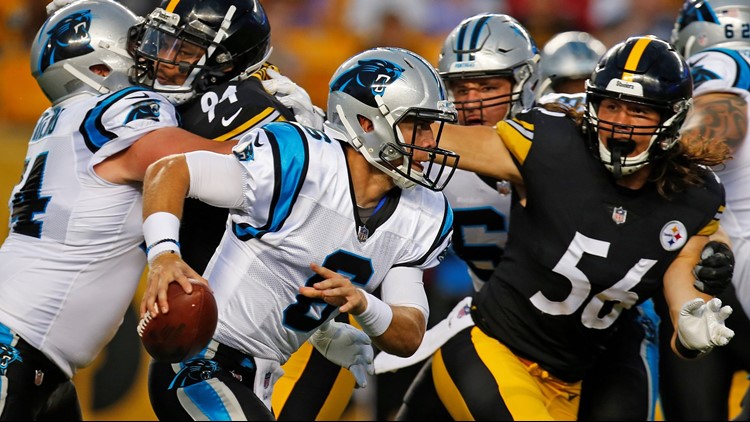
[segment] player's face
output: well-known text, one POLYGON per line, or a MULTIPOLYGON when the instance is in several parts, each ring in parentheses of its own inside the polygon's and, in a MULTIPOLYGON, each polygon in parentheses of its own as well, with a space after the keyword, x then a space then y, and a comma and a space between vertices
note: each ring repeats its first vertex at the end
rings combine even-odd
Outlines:
POLYGON ((156 76, 160 84, 165 85, 174 85, 179 86, 183 84, 192 68, 205 54, 205 49, 195 44, 169 36, 164 34, 159 41, 159 47, 157 55, 160 60, 157 70, 156 76))
POLYGON ((599 138, 605 145, 608 138, 620 139, 624 141, 631 139, 635 144, 635 148, 627 156, 635 156, 646 150, 655 131, 660 122, 660 114, 651 107, 615 99, 602 99, 598 111, 599 125, 598 134, 599 138))
POLYGON ((512 85, 508 78, 500 77, 487 77, 462 80, 452 80, 449 85, 454 98, 454 103, 458 113, 459 125, 479 125, 492 126, 505 117, 510 105, 508 97, 511 93, 512 85))
MULTIPOLYGON (((421 148, 427 148, 432 149, 437 146, 430 121, 410 119, 406 119, 397 124, 407 145, 414 145, 421 148)), ((413 166, 418 166, 417 163, 429 160, 429 153, 421 149, 413 148, 413 166)))

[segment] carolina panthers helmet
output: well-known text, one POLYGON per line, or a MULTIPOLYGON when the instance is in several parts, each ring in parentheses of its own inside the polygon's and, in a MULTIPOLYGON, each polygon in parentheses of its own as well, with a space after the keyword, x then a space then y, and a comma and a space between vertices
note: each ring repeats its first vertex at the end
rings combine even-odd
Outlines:
POLYGON ((606 46, 600 41, 587 32, 575 31, 570 31, 557 34, 546 43, 541 52, 540 70, 541 84, 538 90, 538 97, 557 91, 556 84, 566 80, 577 79, 584 80, 588 78, 595 69, 600 58, 607 50, 606 46))
MULTIPOLYGON (((539 78, 537 71, 540 55, 535 42, 527 30, 516 20, 509 15, 501 14, 483 13, 465 19, 449 33, 443 44, 439 57, 438 68, 441 76, 450 89, 450 81, 457 79, 470 79, 486 77, 509 77, 512 83, 511 94, 483 100, 480 108, 511 103, 508 115, 513 116, 522 110, 534 106, 535 92, 539 78)), ((455 102, 456 109, 462 110, 468 102, 455 102)))
POLYGON ((270 25, 265 12, 258 0, 164 0, 146 19, 144 23, 132 29, 130 36, 130 50, 135 58, 136 64, 133 82, 161 92, 175 104, 186 102, 197 93, 206 91, 209 87, 237 77, 248 76, 260 68, 270 55, 272 49, 270 45, 270 25), (171 68, 175 67, 188 76, 181 85, 161 84, 159 80, 160 67, 171 68), (200 52, 190 57, 180 56, 185 44, 191 44, 191 49, 200 52))
POLYGON ((678 132, 692 103, 691 99, 693 86, 689 68, 682 56, 667 42, 653 36, 631 37, 614 46, 603 56, 586 84, 586 102, 585 121, 591 147, 595 154, 616 177, 632 174, 650 162, 660 158, 677 143, 679 136, 678 132), (597 113, 601 101, 606 98, 631 102, 652 108, 661 114, 660 123, 654 126, 639 126, 622 124, 600 120, 597 113), (628 157, 635 147, 634 140, 616 140, 611 136, 614 131, 634 134, 653 134, 648 149, 634 157, 628 157), (602 129, 599 123, 606 123, 607 129, 602 129))
POLYGON ((680 53, 686 58, 705 49, 714 47, 733 48, 750 48, 750 34, 748 30, 750 26, 750 3, 745 0, 685 0, 674 26, 671 36, 671 42, 680 53))
POLYGON ((57 103, 77 94, 84 93, 95 95, 116 91, 131 85, 127 75, 133 64, 133 60, 126 50, 128 28, 138 23, 138 17, 118 2, 111 0, 90 0, 83 2, 75 2, 61 8, 48 17, 35 36, 30 53, 30 65, 32 73, 43 92, 52 103, 57 103), (104 76, 100 70, 108 70, 104 76))
POLYGON ((452 152, 438 148, 443 122, 456 123, 457 114, 434 67, 423 58, 412 52, 398 48, 374 48, 355 55, 344 62, 335 72, 330 80, 326 125, 342 134, 348 143, 361 153, 371 164, 394 179, 397 187, 410 188, 418 184, 433 190, 442 190, 454 172, 458 157, 452 152), (422 125, 440 122, 440 128, 435 136, 435 148, 430 148, 416 145, 414 137, 416 133, 406 134, 399 129, 398 124, 408 119, 414 121, 415 130, 422 125), (430 159, 427 163, 414 163, 412 157, 416 150, 428 151, 430 159), (374 129, 367 133, 358 122, 361 115, 372 122, 374 129), (423 164, 422 171, 414 169, 415 164, 423 164), (449 157, 456 158, 453 164, 446 163, 449 157))

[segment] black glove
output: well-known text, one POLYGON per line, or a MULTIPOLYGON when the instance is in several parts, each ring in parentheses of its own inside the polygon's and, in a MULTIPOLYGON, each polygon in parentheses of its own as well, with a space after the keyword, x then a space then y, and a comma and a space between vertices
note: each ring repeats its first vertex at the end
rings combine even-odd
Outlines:
POLYGON ((721 293, 728 287, 731 282, 735 260, 733 253, 727 244, 717 241, 711 241, 706 244, 701 254, 701 259, 692 271, 695 277, 694 286, 702 292, 715 296, 721 293))

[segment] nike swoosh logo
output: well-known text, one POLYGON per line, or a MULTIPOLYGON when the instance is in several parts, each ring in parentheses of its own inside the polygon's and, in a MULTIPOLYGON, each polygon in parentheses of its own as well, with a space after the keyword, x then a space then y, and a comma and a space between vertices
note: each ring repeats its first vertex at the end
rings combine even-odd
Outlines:
POLYGON ((255 140, 254 142, 254 146, 256 147, 260 147, 264 145, 264 144, 260 142, 260 138, 259 134, 256 134, 255 140))
POLYGON ((233 115, 228 118, 224 117, 222 117, 221 122, 224 127, 229 126, 235 119, 240 113, 242 111, 242 107, 236 111, 233 115))

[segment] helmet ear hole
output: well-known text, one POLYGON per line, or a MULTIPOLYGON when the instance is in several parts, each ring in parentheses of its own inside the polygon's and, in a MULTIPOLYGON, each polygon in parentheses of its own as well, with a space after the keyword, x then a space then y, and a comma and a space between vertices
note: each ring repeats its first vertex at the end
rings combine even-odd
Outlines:
POLYGON ((89 66, 89 70, 93 73, 98 75, 104 77, 108 76, 112 69, 110 67, 105 64, 96 64, 89 66))

